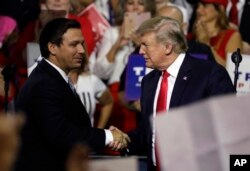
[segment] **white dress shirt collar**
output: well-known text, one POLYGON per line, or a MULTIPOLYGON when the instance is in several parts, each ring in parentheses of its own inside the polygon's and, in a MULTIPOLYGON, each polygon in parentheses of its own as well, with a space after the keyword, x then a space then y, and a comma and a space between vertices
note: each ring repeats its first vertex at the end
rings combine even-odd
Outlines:
POLYGON ((180 68, 184 59, 185 55, 185 53, 181 53, 173 63, 168 67, 167 72, 172 76, 176 78, 178 74, 180 68))

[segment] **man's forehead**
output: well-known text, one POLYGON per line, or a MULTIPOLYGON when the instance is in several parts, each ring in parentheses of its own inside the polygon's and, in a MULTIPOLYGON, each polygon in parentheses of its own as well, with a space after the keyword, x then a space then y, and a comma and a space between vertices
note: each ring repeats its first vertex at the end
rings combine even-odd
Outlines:
POLYGON ((141 34, 139 38, 140 38, 140 40, 145 42, 146 41, 154 41, 155 39, 156 34, 153 32, 146 32, 142 34, 141 34))
POLYGON ((79 34, 80 31, 81 33, 81 28, 69 28, 64 34, 64 35, 75 34, 79 34))
POLYGON ((71 28, 67 30, 63 35, 62 37, 64 41, 66 38, 67 40, 78 39, 83 39, 84 41, 84 37, 83 36, 80 27, 79 29, 77 28, 71 28))

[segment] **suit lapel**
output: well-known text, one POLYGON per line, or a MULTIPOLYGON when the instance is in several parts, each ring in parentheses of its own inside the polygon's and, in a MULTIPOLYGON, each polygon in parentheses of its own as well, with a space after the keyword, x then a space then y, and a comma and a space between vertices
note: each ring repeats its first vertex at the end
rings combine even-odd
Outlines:
POLYGON ((58 71, 43 59, 40 63, 39 61, 38 67, 41 67, 41 69, 52 77, 54 77, 52 78, 56 80, 54 81, 57 81, 64 85, 66 85, 67 84, 63 78, 58 71))
POLYGON ((147 102, 146 107, 148 112, 146 112, 150 115, 152 114, 153 110, 154 99, 155 95, 158 82, 159 79, 161 75, 161 72, 157 70, 153 70, 155 71, 151 71, 154 73, 151 73, 147 79, 148 79, 147 84, 148 85, 145 85, 146 92, 149 93, 143 97, 147 98, 146 99, 145 101, 147 102))
POLYGON ((186 55, 183 62, 181 66, 178 74, 176 80, 173 90, 170 102, 170 108, 173 107, 179 106, 185 90, 192 76, 191 74, 192 66, 190 62, 190 57, 186 55))
POLYGON ((43 60, 39 63, 40 67, 42 67, 44 71, 48 73, 52 78, 53 76, 53 79, 59 83, 60 83, 61 86, 65 86, 64 87, 69 94, 75 97, 76 97, 74 93, 70 87, 70 86, 64 79, 58 71, 44 60, 43 60))
POLYGON ((86 110, 84 105, 82 103, 78 95, 76 96, 72 91, 70 87, 66 81, 63 78, 57 70, 49 64, 43 59, 40 63, 39 61, 38 67, 41 67, 43 71, 50 75, 55 81, 59 83, 59 85, 65 87, 62 89, 66 90, 64 92, 65 96, 70 100, 76 101, 75 102, 82 110, 86 115, 89 120, 89 116, 86 110))

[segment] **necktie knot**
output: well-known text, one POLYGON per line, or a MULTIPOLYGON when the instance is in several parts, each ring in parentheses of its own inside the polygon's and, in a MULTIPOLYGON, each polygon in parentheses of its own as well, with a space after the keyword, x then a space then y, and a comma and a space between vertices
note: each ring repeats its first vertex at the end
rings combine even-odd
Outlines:
POLYGON ((162 76, 163 78, 161 79, 165 80, 171 75, 165 70, 163 71, 162 72, 162 76))
POLYGON ((68 79, 68 83, 72 91, 75 95, 77 94, 76 90, 72 81, 69 77, 68 79))

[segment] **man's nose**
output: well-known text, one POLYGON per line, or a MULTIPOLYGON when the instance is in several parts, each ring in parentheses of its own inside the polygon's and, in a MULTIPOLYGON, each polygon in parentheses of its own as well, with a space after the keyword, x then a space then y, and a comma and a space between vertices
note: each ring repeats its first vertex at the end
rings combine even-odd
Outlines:
POLYGON ((139 54, 143 55, 145 52, 143 46, 141 45, 139 50, 139 54))
POLYGON ((78 49, 78 53, 85 53, 86 51, 84 45, 80 44, 82 45, 79 45, 77 51, 78 49))

